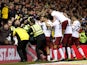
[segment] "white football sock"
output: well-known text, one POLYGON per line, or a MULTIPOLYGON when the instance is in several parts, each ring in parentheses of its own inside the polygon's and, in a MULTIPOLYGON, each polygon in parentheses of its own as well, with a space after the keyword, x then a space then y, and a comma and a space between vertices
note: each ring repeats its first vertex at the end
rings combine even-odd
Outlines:
POLYGON ((69 47, 67 47, 68 58, 71 59, 71 48, 69 47))
POLYGON ((73 48, 71 48, 71 52, 74 58, 75 56, 76 58, 76 56, 75 52, 73 48))
POLYGON ((65 55, 65 47, 62 47, 62 49, 65 55))
POLYGON ((85 56, 83 51, 82 48, 78 48, 78 50, 82 56, 85 56))
POLYGON ((57 55, 58 57, 57 53, 58 53, 57 49, 55 50, 53 50, 54 58, 56 60, 58 60, 57 55))
POLYGON ((52 58, 52 49, 50 47, 50 58, 52 58))
POLYGON ((66 58, 64 57, 64 53, 62 49, 63 48, 59 48, 59 51, 62 59, 66 58))
POLYGON ((47 55, 47 60, 50 61, 50 55, 47 55))

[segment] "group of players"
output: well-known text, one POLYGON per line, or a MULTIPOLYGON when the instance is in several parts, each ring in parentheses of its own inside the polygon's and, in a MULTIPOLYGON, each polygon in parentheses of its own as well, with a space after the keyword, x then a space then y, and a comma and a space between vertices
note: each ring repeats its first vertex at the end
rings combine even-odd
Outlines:
POLYGON ((46 44, 47 42, 46 46, 47 58, 48 61, 56 61, 67 60, 65 59, 71 60, 71 58, 72 60, 71 55, 73 55, 73 59, 76 59, 77 58, 74 50, 72 47, 72 45, 76 44, 74 45, 76 45, 78 50, 83 57, 83 59, 86 59, 86 57, 83 50, 79 45, 80 44, 79 39, 79 34, 81 31, 81 26, 80 22, 77 17, 73 16, 72 18, 71 16, 71 20, 67 15, 67 14, 62 12, 51 9, 49 9, 48 12, 49 12, 49 16, 48 17, 46 16, 42 16, 40 19, 40 21, 37 20, 36 23, 37 24, 41 25, 42 28, 46 38, 46 44), (60 53, 61 57, 59 60, 58 57, 58 50, 60 53), (53 52, 54 58, 52 58, 52 50, 53 48, 53 52))
MULTIPOLYGON (((74 50, 72 47, 72 45, 76 44, 74 45, 76 45, 78 50, 83 57, 83 59, 86 59, 86 57, 83 50, 80 46, 79 37, 79 35, 81 31, 81 26, 80 22, 76 16, 72 16, 71 19, 66 15, 68 14, 58 11, 57 11, 53 9, 49 9, 47 10, 48 14, 49 15, 41 16, 40 19, 33 19, 31 15, 28 19, 27 19, 29 23, 31 28, 28 30, 29 36, 31 31, 32 32, 34 33, 34 37, 38 39, 35 40, 37 44, 36 45, 36 51, 37 57, 32 54, 32 53, 27 51, 27 53, 28 53, 33 57, 34 61, 37 61, 39 58, 39 60, 43 60, 46 59, 48 61, 60 61, 68 59, 68 60, 72 60, 72 56, 73 54, 73 59, 76 59, 77 58, 74 50), (61 58, 59 58, 58 54, 58 50, 61 56, 61 58), (46 40, 46 44, 45 46, 45 42, 46 40), (45 50, 46 52, 43 51, 45 50), (53 56, 54 54, 54 58, 53 56), (41 55, 41 59, 40 57, 41 55)), ((19 48, 23 42, 22 40, 21 43, 18 43, 18 51, 20 54, 21 59, 22 57, 20 51, 22 48, 19 48)), ((21 32, 20 30, 20 32, 22 35, 24 39, 24 32, 21 32)), ((18 30, 15 32, 19 32, 19 28, 18 30)), ((26 50, 25 53, 24 50, 23 49, 24 54, 25 54, 26 50)), ((27 27, 23 28, 26 29, 26 28, 27 27)), ((21 46, 24 47, 24 45, 21 46)), ((27 47, 24 48, 25 49, 27 47)), ((25 37, 26 39, 26 36, 25 37)), ((32 45, 32 42, 31 43, 32 45)), ((35 48, 34 49, 35 51, 35 48)))

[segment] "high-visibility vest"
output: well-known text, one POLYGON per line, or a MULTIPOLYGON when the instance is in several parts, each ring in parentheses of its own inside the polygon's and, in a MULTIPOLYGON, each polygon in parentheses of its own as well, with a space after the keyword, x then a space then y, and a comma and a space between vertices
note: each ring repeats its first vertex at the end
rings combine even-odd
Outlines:
POLYGON ((8 19, 8 7, 6 6, 7 7, 3 7, 2 12, 2 18, 4 19, 8 19))
POLYGON ((44 33, 40 25, 36 24, 35 24, 30 27, 32 28, 34 35, 34 37, 36 37, 44 33))
POLYGON ((24 26, 23 29, 25 29, 27 32, 30 28, 30 25, 28 24, 24 26))
POLYGON ((15 36, 17 34, 20 38, 21 41, 25 40, 29 40, 29 35, 25 29, 18 27, 14 30, 13 31, 13 36, 15 36))
POLYGON ((87 39, 86 34, 85 36, 85 32, 81 32, 80 35, 80 42, 82 43, 86 43, 87 39))

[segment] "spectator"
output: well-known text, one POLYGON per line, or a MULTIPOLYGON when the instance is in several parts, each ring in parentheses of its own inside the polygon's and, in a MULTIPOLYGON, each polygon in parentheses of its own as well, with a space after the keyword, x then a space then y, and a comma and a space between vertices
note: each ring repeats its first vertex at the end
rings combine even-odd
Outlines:
POLYGON ((87 41, 87 37, 85 31, 82 31, 80 34, 80 40, 79 38, 80 43, 84 43, 83 44, 85 43, 86 45, 87 41))
POLYGON ((4 24, 0 29, 0 45, 2 45, 11 44, 9 43, 10 39, 9 41, 9 36, 11 32, 9 27, 8 24, 4 24))
POLYGON ((4 5, 2 9, 2 15, 3 23, 7 23, 9 10, 7 4, 6 3, 2 4, 4 5))
POLYGON ((16 13, 14 6, 13 2, 12 4, 11 2, 9 5, 9 18, 15 17, 16 13))

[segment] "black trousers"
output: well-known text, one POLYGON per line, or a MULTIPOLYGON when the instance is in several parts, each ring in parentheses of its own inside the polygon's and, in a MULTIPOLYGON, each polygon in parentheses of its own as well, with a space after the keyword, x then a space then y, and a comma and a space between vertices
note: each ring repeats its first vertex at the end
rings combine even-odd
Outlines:
POLYGON ((36 37, 36 50, 37 58, 40 59, 41 59, 40 57, 40 53, 41 55, 42 53, 46 56, 47 55, 46 52, 45 48, 46 46, 46 39, 44 34, 42 34, 36 37))
POLYGON ((21 59, 21 62, 26 61, 27 61, 27 57, 26 48, 28 41, 29 40, 24 40, 19 42, 18 41, 17 51, 21 59))

